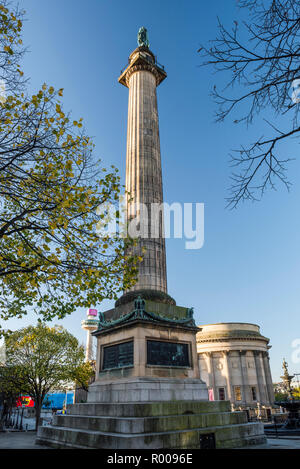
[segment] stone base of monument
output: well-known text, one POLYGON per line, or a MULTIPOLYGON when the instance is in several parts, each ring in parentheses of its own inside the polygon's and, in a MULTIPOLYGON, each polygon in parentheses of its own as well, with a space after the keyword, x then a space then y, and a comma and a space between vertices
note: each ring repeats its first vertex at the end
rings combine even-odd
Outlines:
POLYGON ((52 426, 40 427, 37 436, 37 443, 56 448, 109 449, 175 449, 236 448, 262 444, 266 442, 262 423, 247 423, 246 412, 232 412, 229 401, 166 401, 164 402, 108 403, 109 402, 77 404, 68 407, 68 415, 56 415, 52 426))
POLYGON ((54 416, 53 426, 38 428, 37 443, 59 448, 146 449, 238 448, 252 444, 261 444, 266 442, 262 423, 247 423, 246 412, 231 412, 230 402, 221 401, 209 402, 207 386, 200 378, 196 345, 196 333, 198 329, 194 322, 192 310, 171 304, 159 303, 139 298, 131 304, 118 306, 100 317, 98 329, 93 334, 98 338, 96 375, 94 383, 89 386, 88 403, 68 405, 67 414, 54 416))
POLYGON ((184 379, 136 377, 127 379, 119 379, 118 381, 106 382, 96 382, 89 386, 88 399, 88 403, 102 402, 119 403, 170 401, 177 401, 208 400, 208 393, 206 384, 199 379, 187 378, 184 379))

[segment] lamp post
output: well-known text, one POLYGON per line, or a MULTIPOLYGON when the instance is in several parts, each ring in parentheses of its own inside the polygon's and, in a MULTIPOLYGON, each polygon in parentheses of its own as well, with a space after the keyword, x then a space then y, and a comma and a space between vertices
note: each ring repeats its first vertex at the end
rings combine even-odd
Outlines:
POLYGON ((17 407, 16 412, 16 416, 14 428, 17 429, 18 429, 19 417, 19 407, 17 407))
POLYGON ((26 404, 22 403, 22 410, 21 415, 20 428, 19 428, 22 432, 23 428, 23 417, 24 409, 26 406, 26 404))
POLYGON ((68 392, 74 392, 74 388, 73 388, 70 386, 69 386, 65 388, 65 398, 63 408, 63 410, 65 410, 66 412, 67 408, 67 402, 68 392))
POLYGON ((63 410, 66 411, 67 405, 67 399, 68 389, 66 389, 65 392, 65 401, 63 405, 63 410))
POLYGON ((299 384, 299 379, 300 373, 296 373, 295 372, 294 377, 296 377, 297 385, 298 389, 300 387, 299 384))

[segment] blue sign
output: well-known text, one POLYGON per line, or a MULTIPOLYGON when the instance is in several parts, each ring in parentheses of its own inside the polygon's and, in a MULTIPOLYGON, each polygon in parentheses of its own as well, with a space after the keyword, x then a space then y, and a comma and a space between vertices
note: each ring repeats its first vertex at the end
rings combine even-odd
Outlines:
POLYGON ((74 400, 74 392, 70 392, 66 393, 60 392, 62 393, 52 393, 46 394, 43 404, 42 408, 45 409, 63 409, 64 404, 65 404, 66 397, 67 395, 67 400, 66 404, 73 404, 74 400))

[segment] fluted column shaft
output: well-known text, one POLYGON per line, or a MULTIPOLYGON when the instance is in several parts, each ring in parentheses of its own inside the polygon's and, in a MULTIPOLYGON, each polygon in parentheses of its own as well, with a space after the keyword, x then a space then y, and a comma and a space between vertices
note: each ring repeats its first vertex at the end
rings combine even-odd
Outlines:
POLYGON ((266 380, 266 384, 269 402, 270 405, 273 405, 275 400, 274 391, 272 380, 271 371, 270 369, 269 356, 268 352, 264 352, 263 355, 263 361, 264 369, 266 380))
POLYGON ((258 351, 255 351, 254 353, 256 369, 258 388, 259 392, 258 395, 258 399, 260 403, 265 404, 266 402, 265 383, 265 379, 263 366, 262 359, 261 354, 262 356, 262 352, 258 351))
POLYGON ((127 214, 129 223, 137 215, 141 215, 139 230, 141 235, 138 245, 132 250, 135 254, 144 256, 143 260, 139 267, 138 281, 130 291, 149 289, 167 292, 165 241, 163 235, 163 212, 155 220, 158 227, 158 237, 151 237, 151 209, 153 203, 162 204, 163 199, 159 130, 156 89, 157 83, 156 76, 150 71, 140 69, 131 74, 128 81, 129 93, 127 145, 126 182, 126 191, 130 194, 130 198, 127 202, 127 214), (144 214, 140 211, 140 204, 144 204, 147 210, 144 214))
POLYGON ((247 363, 246 359, 246 355, 247 351, 243 350, 240 351, 241 368, 243 387, 243 395, 242 397, 245 404, 251 401, 249 384, 248 373, 247 363))
POLYGON ((208 387, 213 389, 213 392, 214 400, 217 400, 218 398, 216 391, 215 379, 214 366, 213 360, 213 356, 211 352, 206 352, 207 361, 207 365, 209 382, 207 383, 208 387))
POLYGON ((232 400, 232 382, 230 365, 229 360, 229 351, 223 351, 223 354, 225 366, 225 373, 227 385, 227 398, 228 400, 232 400))

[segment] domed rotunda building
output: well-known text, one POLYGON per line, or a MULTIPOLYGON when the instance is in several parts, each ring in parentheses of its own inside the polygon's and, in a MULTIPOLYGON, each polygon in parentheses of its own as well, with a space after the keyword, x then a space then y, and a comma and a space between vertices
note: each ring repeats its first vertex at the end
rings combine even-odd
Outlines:
POLYGON ((263 336, 258 325, 246 323, 219 323, 198 326, 201 330, 197 333, 197 348, 201 380, 205 381, 208 387, 211 400, 230 400, 234 409, 273 408, 274 394, 269 359, 269 339, 263 336))

